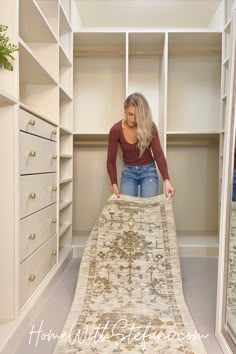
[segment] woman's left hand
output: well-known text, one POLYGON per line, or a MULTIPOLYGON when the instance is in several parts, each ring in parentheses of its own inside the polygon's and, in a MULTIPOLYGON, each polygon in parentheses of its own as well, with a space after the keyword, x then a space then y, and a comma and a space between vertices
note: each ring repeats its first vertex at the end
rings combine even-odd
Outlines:
POLYGON ((166 179, 165 182, 165 194, 168 199, 169 195, 170 194, 173 198, 175 191, 175 190, 168 179, 166 179))

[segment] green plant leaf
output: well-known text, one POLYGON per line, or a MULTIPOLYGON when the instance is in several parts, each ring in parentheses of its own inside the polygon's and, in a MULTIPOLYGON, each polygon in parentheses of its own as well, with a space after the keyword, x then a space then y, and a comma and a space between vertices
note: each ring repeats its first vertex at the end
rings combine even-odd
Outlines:
POLYGON ((6 31, 7 33, 8 26, 4 25, 0 25, 0 67, 1 67, 7 70, 13 71, 13 65, 12 63, 15 59, 12 54, 13 53, 19 50, 17 46, 13 44, 9 43, 9 36, 8 38, 6 31))

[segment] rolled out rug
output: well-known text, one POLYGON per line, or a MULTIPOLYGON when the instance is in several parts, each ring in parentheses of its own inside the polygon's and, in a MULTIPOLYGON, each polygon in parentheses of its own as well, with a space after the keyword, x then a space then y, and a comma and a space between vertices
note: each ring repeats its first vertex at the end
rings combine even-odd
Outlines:
POLYGON ((63 329, 56 344, 54 354, 79 354, 144 353, 151 354, 155 353, 166 354, 200 354, 207 353, 203 345, 202 336, 206 335, 198 332, 185 301, 183 293, 179 256, 173 212, 172 201, 163 195, 151 198, 141 198, 122 195, 119 199, 113 194, 108 200, 90 235, 82 257, 77 284, 72 305, 63 329))

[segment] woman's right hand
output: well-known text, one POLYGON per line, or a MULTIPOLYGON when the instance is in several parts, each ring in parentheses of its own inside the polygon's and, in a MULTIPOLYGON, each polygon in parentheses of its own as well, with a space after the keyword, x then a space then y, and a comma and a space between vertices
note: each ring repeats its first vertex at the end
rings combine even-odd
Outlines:
POLYGON ((114 184, 112 185, 113 189, 113 195, 114 193, 117 197, 118 199, 120 197, 119 188, 118 190, 118 185, 116 184, 114 184))

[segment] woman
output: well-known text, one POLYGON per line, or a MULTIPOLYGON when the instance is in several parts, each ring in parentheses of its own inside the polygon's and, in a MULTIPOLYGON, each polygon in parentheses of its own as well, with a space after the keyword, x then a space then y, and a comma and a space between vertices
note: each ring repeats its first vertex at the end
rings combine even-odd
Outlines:
POLYGON ((121 120, 112 126, 109 133, 108 149, 107 164, 107 168, 113 189, 113 193, 118 197, 120 196, 117 180, 116 160, 118 144, 120 144, 123 154, 123 158, 124 164, 121 177, 121 182, 120 186, 122 194, 133 196, 138 196, 138 186, 140 186, 140 197, 152 197, 158 195, 158 178, 155 160, 165 184, 165 194, 168 198, 168 194, 174 195, 174 189, 170 182, 166 160, 162 150, 156 126, 152 119, 152 115, 150 107, 145 97, 140 93, 132 93, 125 101, 124 105, 125 115, 125 119, 121 120))

